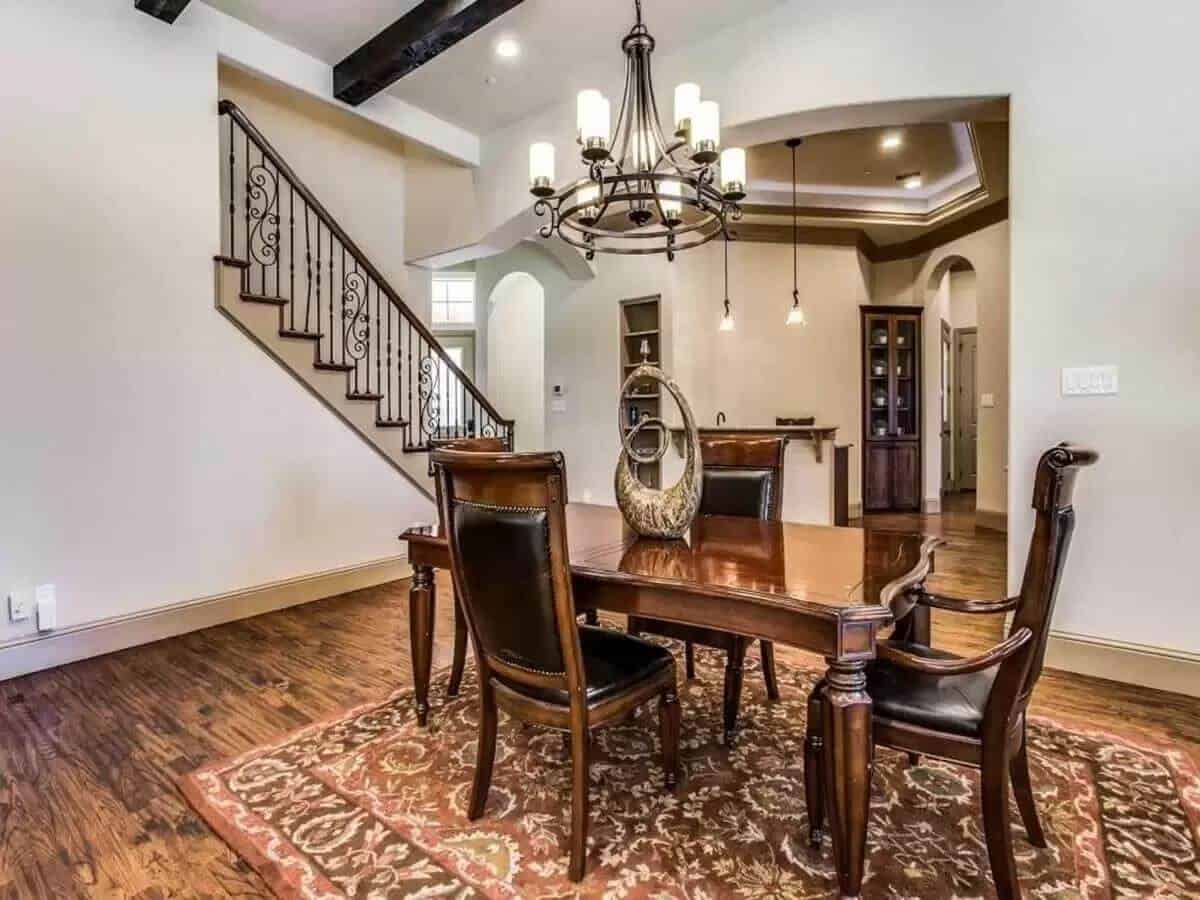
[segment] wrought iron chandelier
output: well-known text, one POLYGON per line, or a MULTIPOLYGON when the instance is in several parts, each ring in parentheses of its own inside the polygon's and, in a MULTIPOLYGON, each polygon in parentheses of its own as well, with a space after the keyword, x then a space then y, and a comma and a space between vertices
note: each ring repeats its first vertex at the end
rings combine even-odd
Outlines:
POLYGON ((651 75, 651 56, 656 42, 642 22, 641 0, 635 0, 636 24, 620 44, 627 57, 625 86, 615 128, 610 131, 611 103, 597 90, 585 90, 578 95, 577 138, 588 174, 557 192, 554 187, 554 144, 537 142, 530 147, 530 180, 537 215, 550 217, 538 232, 545 239, 556 235, 594 260, 596 252, 629 255, 666 254, 671 261, 677 252, 700 246, 720 235, 727 237, 727 221, 741 219, 739 203, 746 195, 746 154, 742 148, 721 149, 718 103, 701 100, 700 87, 690 83, 678 85, 675 92, 675 130, 670 141, 664 136, 651 75))

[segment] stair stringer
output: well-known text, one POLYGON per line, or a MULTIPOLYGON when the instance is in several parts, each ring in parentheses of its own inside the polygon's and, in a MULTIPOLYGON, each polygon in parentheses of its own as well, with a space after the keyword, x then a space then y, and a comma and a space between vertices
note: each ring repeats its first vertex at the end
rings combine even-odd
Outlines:
POLYGON ((324 371, 315 368, 314 342, 282 337, 280 333, 283 307, 243 300, 241 296, 243 267, 224 259, 216 259, 215 299, 218 310, 304 386, 314 398, 352 430, 370 447, 429 499, 434 500, 433 481, 429 474, 427 453, 404 452, 404 428, 379 428, 376 424, 377 402, 347 399, 348 376, 344 372, 324 371))

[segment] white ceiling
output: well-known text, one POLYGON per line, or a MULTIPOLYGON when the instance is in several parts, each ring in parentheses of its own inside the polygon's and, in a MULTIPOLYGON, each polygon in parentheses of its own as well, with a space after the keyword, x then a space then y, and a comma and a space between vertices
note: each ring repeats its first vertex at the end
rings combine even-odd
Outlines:
MULTIPOLYGON (((605 85, 622 79, 624 58, 618 44, 634 22, 633 0, 526 0, 522 4, 393 85, 388 92, 443 119, 481 134, 517 121, 538 110, 567 100, 584 87, 605 85), (516 38, 523 51, 516 60, 501 60, 494 54, 495 43, 503 37, 516 38)), ((204 0, 209 4, 329 64, 335 64, 418 4, 416 0, 204 0)), ((781 0, 643 0, 645 22, 658 43, 657 54, 669 53, 777 4, 781 0)), ((657 84, 664 115, 668 115, 674 85, 657 84)))

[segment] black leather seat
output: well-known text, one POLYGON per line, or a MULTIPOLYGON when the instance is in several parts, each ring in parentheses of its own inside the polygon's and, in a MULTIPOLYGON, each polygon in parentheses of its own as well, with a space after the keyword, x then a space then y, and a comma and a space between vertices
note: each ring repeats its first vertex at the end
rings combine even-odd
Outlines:
MULTIPOLYGON (((933 675, 903 670, 885 660, 876 660, 868 670, 867 690, 873 702, 876 716, 936 730, 971 737, 980 737, 987 700, 997 673, 997 667, 970 674, 950 675, 933 675)), ((919 644, 891 642, 892 646, 907 653, 929 659, 950 660, 958 659, 957 655, 919 644)))
POLYGON ((769 518, 772 500, 771 492, 774 473, 771 469, 707 469, 703 472, 702 503, 702 513, 708 515, 721 515, 765 519, 769 518))
MULTIPOLYGON (((657 672, 673 665, 672 655, 667 649, 642 639, 600 627, 580 626, 579 631, 586 681, 586 695, 589 705, 605 700, 642 681, 657 672)), ((564 705, 570 704, 567 690, 542 688, 505 682, 514 690, 542 701, 564 705)))

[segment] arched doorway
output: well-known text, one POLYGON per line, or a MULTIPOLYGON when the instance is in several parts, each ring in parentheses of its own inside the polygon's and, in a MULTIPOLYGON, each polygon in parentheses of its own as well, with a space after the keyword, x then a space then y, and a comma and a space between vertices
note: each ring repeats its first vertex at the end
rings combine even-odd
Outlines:
POLYGON ((487 354, 488 396, 501 412, 516 421, 516 450, 522 452, 545 449, 545 292, 539 281, 527 272, 512 272, 501 279, 492 290, 488 303, 487 354))
POLYGON ((938 432, 929 443, 939 457, 937 467, 930 467, 928 474, 940 479, 943 497, 949 494, 976 493, 979 483, 980 434, 979 421, 980 403, 978 277, 972 261, 959 254, 949 254, 934 265, 925 284, 928 345, 926 349, 926 384, 937 384, 937 414, 931 417, 938 432), (936 346, 936 353, 927 352, 936 346))

